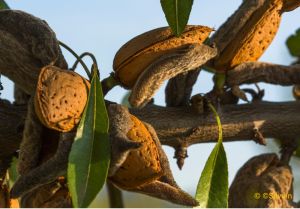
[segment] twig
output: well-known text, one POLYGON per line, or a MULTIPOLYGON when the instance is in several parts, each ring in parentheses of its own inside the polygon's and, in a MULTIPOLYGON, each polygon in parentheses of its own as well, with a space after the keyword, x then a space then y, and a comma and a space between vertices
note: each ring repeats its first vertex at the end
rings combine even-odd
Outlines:
POLYGON ((248 62, 239 65, 232 70, 228 71, 227 78, 227 85, 232 86, 244 84, 250 84, 259 82, 263 82, 280 85, 287 86, 296 84, 300 84, 300 65, 286 66, 260 62, 248 62))
POLYGON ((109 182, 107 182, 107 186, 109 199, 109 207, 112 208, 124 208, 124 206, 122 192, 111 183, 109 182))
MULTIPOLYGON (((222 121, 223 133, 223 142, 230 141, 255 140, 254 125, 260 122, 260 132, 267 138, 271 138, 275 137, 280 138, 291 138, 299 136, 300 132, 300 114, 298 114, 300 107, 300 102, 256 102, 251 104, 233 105, 227 105, 221 106, 218 110, 222 121)), ((138 109, 131 109, 131 113, 135 115, 142 120, 153 125, 162 144, 171 146, 175 148, 183 144, 187 146, 198 143, 215 142, 218 136, 218 128, 213 117, 212 113, 196 114, 188 108, 169 108, 154 106, 149 106, 140 110, 138 109)))

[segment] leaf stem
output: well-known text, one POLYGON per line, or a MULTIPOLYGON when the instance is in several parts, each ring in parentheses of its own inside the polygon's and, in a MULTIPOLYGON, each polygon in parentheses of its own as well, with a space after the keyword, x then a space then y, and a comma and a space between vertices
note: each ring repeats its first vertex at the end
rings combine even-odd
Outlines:
POLYGON ((217 122, 218 128, 218 142, 222 142, 223 136, 222 130, 222 126, 219 114, 218 114, 216 109, 215 108, 210 101, 209 103, 208 101, 208 105, 209 107, 213 113, 217 122))
POLYGON ((91 74, 88 68, 84 62, 82 60, 77 54, 78 53, 73 52, 75 51, 73 50, 68 46, 62 42, 61 41, 57 41, 59 42, 59 46, 60 45, 70 52, 81 64, 83 67, 86 73, 91 80, 91 77, 92 79, 91 74))

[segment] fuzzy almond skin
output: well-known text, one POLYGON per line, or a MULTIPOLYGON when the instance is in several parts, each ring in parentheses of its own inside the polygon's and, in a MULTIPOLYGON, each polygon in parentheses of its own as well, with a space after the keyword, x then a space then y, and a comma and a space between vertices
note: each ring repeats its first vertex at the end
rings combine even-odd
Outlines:
POLYGON ((217 50, 204 44, 191 44, 179 47, 173 52, 167 53, 162 56, 146 68, 139 77, 136 82, 131 92, 129 99, 130 104, 134 107, 140 108, 146 105, 151 99, 159 88, 163 83, 163 82, 172 78, 179 74, 183 73, 197 69, 211 59, 217 55, 217 50))
POLYGON ((17 10, 0 10, 0 72, 11 80, 27 94, 34 95, 39 74, 42 67, 51 64, 62 68, 67 69, 67 64, 61 52, 56 36, 54 32, 45 21, 25 12, 17 10))
POLYGON ((35 110, 39 118, 44 125, 49 128, 63 132, 67 132, 72 130, 79 122, 87 101, 88 95, 88 91, 90 87, 89 82, 75 72, 64 70, 54 66, 48 66, 44 67, 41 71, 38 81, 35 98, 35 110))
MULTIPOLYGON (((123 156, 124 160, 120 164, 114 172, 109 172, 109 180, 116 186, 129 191, 141 193, 175 203, 187 206, 194 206, 198 205, 197 201, 187 193, 182 190, 176 183, 172 174, 167 157, 163 150, 154 128, 150 125, 140 120, 128 112, 128 109, 120 105, 111 105, 108 109, 112 120, 110 121, 112 130, 114 133, 111 137, 114 146, 112 146, 112 155, 123 156), (128 146, 121 148, 126 144, 123 137, 127 138, 130 141, 141 144, 140 146, 132 149, 126 149, 128 146), (122 150, 126 152, 126 155, 116 154, 122 150), (114 130, 114 123, 121 129, 114 130)), ((120 162, 120 160, 114 160, 111 162, 120 162)))
POLYGON ((114 60, 113 64, 113 68, 116 73, 117 78, 120 80, 124 87, 128 88, 132 88, 140 74, 152 63, 156 60, 161 56, 165 54, 170 52, 176 48, 188 44, 203 43, 209 35, 212 30, 211 28, 205 26, 189 25, 180 37, 175 37, 169 27, 164 27, 155 29, 142 34, 132 39, 122 46, 116 54, 114 60))
POLYGON ((251 1, 244 1, 240 7, 240 8, 249 7, 250 11, 241 9, 237 10, 223 25, 220 29, 212 38, 212 40, 216 45, 219 51, 219 56, 214 59, 213 67, 220 71, 224 71, 229 70, 238 65, 244 62, 257 61, 272 42, 278 30, 280 24, 283 5, 283 0, 255 0, 251 1), (227 32, 231 33, 231 39, 226 39, 222 38, 222 33, 227 32), (241 25, 236 26, 237 22, 241 25), (242 18, 239 20, 236 18, 238 17, 242 18), (239 30, 233 29, 237 27, 239 30))
POLYGON ((115 173, 110 179, 119 187, 125 189, 129 189, 134 188, 153 181, 161 177, 162 173, 161 165, 160 164, 158 150, 155 143, 146 127, 139 119, 132 115, 130 115, 133 124, 132 128, 127 132, 127 137, 133 141, 138 142, 142 144, 140 148, 130 151, 126 159, 119 169, 115 173))
POLYGON ((293 191, 292 187, 293 179, 293 175, 290 167, 279 160, 276 154, 272 153, 268 153, 253 157, 244 164, 237 173, 230 187, 229 194, 229 207, 238 208, 290 208, 293 204, 293 191))

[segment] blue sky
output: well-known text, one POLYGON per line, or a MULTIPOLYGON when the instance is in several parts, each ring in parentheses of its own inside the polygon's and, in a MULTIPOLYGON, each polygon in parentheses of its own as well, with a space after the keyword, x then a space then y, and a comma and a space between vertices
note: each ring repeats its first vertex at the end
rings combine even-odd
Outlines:
MULTIPOLYGON (((152 29, 167 25, 165 18, 160 6, 159 0, 111 0, 107 1, 95 0, 84 1, 74 0, 67 0, 63 1, 55 0, 48 1, 34 0, 6 0, 11 8, 23 10, 47 21, 50 26, 56 33, 58 39, 67 44, 78 53, 88 51, 93 53, 97 58, 101 76, 103 78, 108 76, 112 69, 112 64, 114 55, 123 44, 135 36, 152 29)), ((205 162, 214 144, 195 145, 189 149, 189 157, 186 161, 183 171, 179 171, 173 158, 173 150, 169 147, 164 147, 169 157, 176 180, 184 189, 194 194, 199 177, 205 162)), ((189 24, 205 25, 211 27, 218 28, 239 5, 243 1, 239 0, 195 0, 191 14, 189 24)), ((300 9, 283 15, 281 26, 274 41, 262 57, 260 61, 272 62, 280 64, 289 64, 294 60, 289 54, 285 45, 286 38, 300 27, 300 9)), ((237 169, 247 160, 251 157, 259 153, 270 152, 270 149, 258 145, 252 142, 226 143, 225 148, 228 154, 230 180, 232 180, 237 169)), ((290 87, 283 87, 261 84, 260 87, 266 89, 266 95, 265 99, 275 101, 292 100, 290 87)), ((210 90, 212 86, 211 76, 206 73, 201 73, 200 78, 194 89, 195 93, 204 93, 210 90)), ((119 102, 125 93, 124 89, 117 87, 108 94, 107 99, 119 102)), ((5 89, 2 94, 2 97, 12 100, 12 84, 6 79, 2 79, 5 89)), ((157 104, 164 105, 163 86, 160 91, 156 94, 155 99, 157 104)), ((74 59, 68 52, 64 51, 64 54, 70 66, 74 63, 74 59)), ((299 173, 300 161, 293 160, 298 164, 298 175, 299 173)), ((269 140, 270 147, 275 147, 269 140)), ((89 59, 86 63, 90 64, 89 59)), ((82 70, 78 71, 84 74, 82 70)))

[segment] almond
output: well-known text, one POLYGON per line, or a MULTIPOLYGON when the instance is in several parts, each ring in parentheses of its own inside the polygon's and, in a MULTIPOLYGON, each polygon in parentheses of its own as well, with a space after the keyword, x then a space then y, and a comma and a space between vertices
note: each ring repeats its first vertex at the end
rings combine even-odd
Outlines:
POLYGON ((127 137, 131 140, 142 144, 140 148, 130 151, 126 159, 119 169, 115 173, 111 178, 112 182, 121 188, 126 189, 134 188, 153 181, 159 178, 162 174, 162 170, 159 158, 160 157, 156 145, 155 141, 152 139, 151 135, 145 125, 139 119, 132 115, 131 114, 131 119, 134 125, 127 133, 127 137))
POLYGON ((247 207, 256 208, 290 208, 293 200, 293 189, 292 191, 293 175, 290 166, 279 160, 276 154, 272 153, 268 153, 253 157, 242 166, 237 173, 233 181, 229 191, 229 207, 240 208, 249 208, 247 207))
MULTIPOLYGON (((247 20, 244 20, 242 27, 231 36, 235 38, 233 38, 227 43, 223 43, 229 40, 221 39, 220 36, 223 35, 219 32, 216 33, 212 39, 215 43, 219 50, 219 55, 214 61, 214 68, 222 71, 229 70, 238 65, 244 62, 257 61, 271 43, 275 36, 278 30, 281 19, 281 12, 283 5, 283 0, 267 0, 262 3, 258 1, 261 5, 257 5, 257 7, 253 7, 254 11, 249 15, 247 20)), ((238 13, 245 13, 250 12, 243 10, 239 9, 223 26, 227 26, 227 31, 231 31, 232 27, 233 28, 237 26, 230 21, 238 21, 233 17, 242 15, 238 13)), ((248 4, 253 3, 252 1, 244 1, 241 7, 248 4)), ((222 30, 224 33, 224 28, 222 30)))
POLYGON ((63 132, 67 132, 71 130, 79 123, 81 116, 86 104, 88 96, 88 90, 90 86, 89 82, 78 74, 72 71, 64 70, 54 66, 45 66, 41 71, 38 81, 35 98, 35 110, 39 118, 44 125, 49 128, 63 132))
POLYGON ((181 46, 188 44, 200 44, 204 42, 209 35, 212 30, 210 27, 191 25, 186 27, 185 31, 183 33, 180 37, 173 36, 171 29, 168 27, 164 27, 155 29, 142 34, 132 39, 120 48, 118 52, 116 53, 113 64, 113 68, 116 73, 117 77, 125 88, 132 88, 141 73, 152 63, 160 57, 165 54, 181 46))

